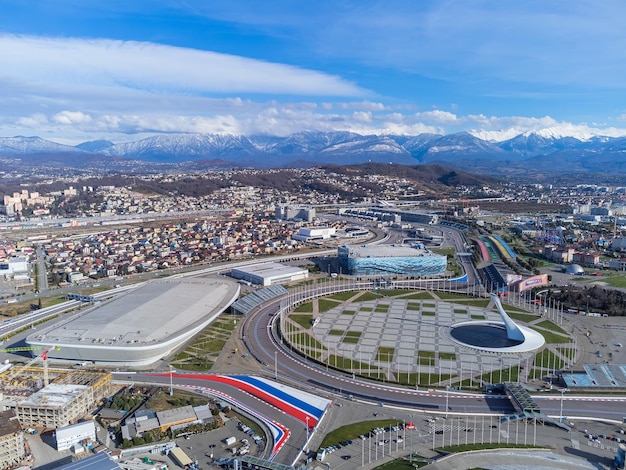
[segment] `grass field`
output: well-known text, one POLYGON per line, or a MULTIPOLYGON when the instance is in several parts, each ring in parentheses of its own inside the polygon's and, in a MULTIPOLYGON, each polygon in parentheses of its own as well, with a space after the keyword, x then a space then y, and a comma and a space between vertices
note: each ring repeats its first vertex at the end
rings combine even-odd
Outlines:
POLYGON ((307 312, 312 313, 313 311, 313 304, 312 302, 308 302, 298 306, 293 310, 296 312, 307 312))
POLYGON ((545 320, 534 325, 554 332, 558 334, 565 335, 567 336, 567 332, 560 327, 549 320, 545 320))
POLYGON ((543 349, 540 353, 536 354, 534 361, 534 366, 537 367, 544 367, 542 368, 561 370, 564 366, 564 361, 554 353, 547 349, 543 349))
POLYGON ((392 362, 395 351, 395 348, 389 347, 379 347, 377 352, 376 359, 377 361, 381 361, 392 362))
POLYGON ((326 297, 329 299, 331 299, 343 302, 347 301, 349 299, 354 296, 359 292, 357 291, 347 291, 345 292, 340 292, 326 297))
POLYGON ((224 314, 220 316, 217 320, 202 331, 184 351, 178 353, 170 363, 178 369, 194 371, 207 371, 211 369, 213 364, 220 354, 235 328, 235 321, 241 320, 240 316, 224 314))
POLYGON ((522 321, 528 323, 532 321, 536 320, 539 318, 541 318, 536 315, 519 313, 510 312, 507 312, 508 314, 512 319, 522 321))
POLYGON ((546 343, 552 344, 565 343, 571 343, 571 338, 557 334, 553 332, 532 326, 530 327, 545 337, 546 343))
POLYGON ((321 299, 318 299, 318 308, 320 313, 326 312, 340 305, 338 302, 331 300, 323 298, 319 298, 321 299))
POLYGON ((297 314, 293 314, 289 315, 289 319, 290 319, 299 325, 303 328, 308 329, 312 326, 313 319, 313 315, 297 314))
POLYGON ((374 300, 381 298, 382 296, 379 294, 371 292, 364 292, 363 294, 358 297, 358 298, 354 300, 357 302, 362 302, 374 300))

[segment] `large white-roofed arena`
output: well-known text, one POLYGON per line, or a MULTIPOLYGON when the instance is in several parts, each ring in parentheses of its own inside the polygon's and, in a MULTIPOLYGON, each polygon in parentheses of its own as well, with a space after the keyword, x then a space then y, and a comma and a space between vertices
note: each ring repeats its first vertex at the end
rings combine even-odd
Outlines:
POLYGON ((26 341, 30 345, 45 349, 52 348, 48 353, 48 358, 60 361, 89 361, 101 365, 125 367, 142 367, 149 366, 178 348, 212 322, 236 300, 239 294, 239 286, 231 279, 197 278, 152 281, 111 300, 82 313, 43 329, 29 336, 26 341))

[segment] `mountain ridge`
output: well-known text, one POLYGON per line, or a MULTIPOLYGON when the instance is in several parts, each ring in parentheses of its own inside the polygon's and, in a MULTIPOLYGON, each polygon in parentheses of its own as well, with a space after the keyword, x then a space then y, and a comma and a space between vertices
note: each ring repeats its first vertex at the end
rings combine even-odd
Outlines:
POLYGON ((0 138, 0 157, 16 157, 24 164, 38 164, 44 155, 53 156, 53 162, 63 161, 63 155, 73 165, 97 161, 103 164, 135 161, 174 164, 220 161, 220 165, 229 164, 236 167, 273 168, 316 166, 330 164, 386 163, 407 165, 424 164, 440 164, 454 168, 481 173, 503 173, 529 171, 553 173, 573 171, 594 172, 626 172, 626 137, 592 136, 576 137, 550 130, 543 132, 525 132, 499 142, 479 138, 471 131, 444 135, 427 133, 414 135, 369 134, 365 135, 352 132, 302 132, 283 137, 264 135, 239 136, 220 134, 162 134, 124 143, 116 143, 106 140, 87 141, 75 146, 59 144, 36 136, 0 138))

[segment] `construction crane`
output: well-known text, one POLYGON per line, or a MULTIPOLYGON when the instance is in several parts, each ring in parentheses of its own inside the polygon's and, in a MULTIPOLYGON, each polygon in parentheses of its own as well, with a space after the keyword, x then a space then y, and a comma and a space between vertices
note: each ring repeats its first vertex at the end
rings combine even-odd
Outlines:
MULTIPOLYGON (((44 377, 44 386, 49 385, 48 362, 47 360, 48 354, 51 350, 60 350, 61 346, 42 347, 44 346, 25 346, 23 347, 19 347, 0 349, 0 352, 7 352, 11 353, 29 351, 43 351, 27 363, 21 367, 25 369, 29 367, 39 359, 42 358, 44 377)), ((2 379, 6 382, 21 369, 14 369, 14 371, 2 379)))

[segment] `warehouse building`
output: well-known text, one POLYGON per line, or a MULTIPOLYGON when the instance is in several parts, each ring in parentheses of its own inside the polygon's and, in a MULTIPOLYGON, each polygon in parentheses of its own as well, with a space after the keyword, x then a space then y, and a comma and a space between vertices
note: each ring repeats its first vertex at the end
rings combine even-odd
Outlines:
POLYGON ((73 448, 77 449, 84 448, 83 444, 97 441, 96 440, 96 432, 94 420, 90 420, 59 428, 55 432, 56 443, 58 452, 73 448))
POLYGON ((237 279, 254 284, 264 286, 268 286, 288 282, 300 280, 308 278, 309 274, 307 269, 285 265, 278 263, 264 263, 232 269, 230 275, 237 279))

